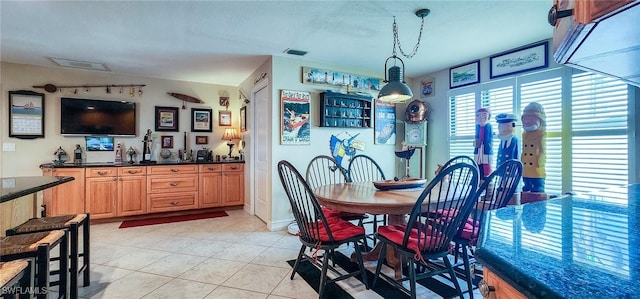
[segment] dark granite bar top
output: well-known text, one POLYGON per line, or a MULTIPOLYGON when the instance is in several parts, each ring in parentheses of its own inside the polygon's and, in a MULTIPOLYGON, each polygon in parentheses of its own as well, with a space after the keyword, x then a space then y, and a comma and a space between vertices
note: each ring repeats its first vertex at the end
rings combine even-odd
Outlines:
POLYGON ((196 162, 177 162, 173 161, 163 162, 158 162, 149 164, 137 163, 130 164, 126 162, 121 163, 105 162, 99 162, 77 163, 66 163, 62 164, 50 163, 41 164, 39 168, 72 168, 95 167, 118 167, 141 166, 149 166, 172 165, 188 165, 211 164, 223 164, 234 163, 243 164, 246 162, 243 160, 230 160, 228 161, 218 161, 196 162))
POLYGON ((640 298, 640 184, 634 184, 626 188, 610 189, 587 195, 574 195, 562 198, 510 207, 488 212, 483 227, 476 258, 479 262, 529 298, 640 298))
POLYGON ((68 182, 74 180, 74 177, 50 176, 34 176, 32 177, 14 177, 2 178, 2 184, 0 202, 5 202, 46 189, 68 182))

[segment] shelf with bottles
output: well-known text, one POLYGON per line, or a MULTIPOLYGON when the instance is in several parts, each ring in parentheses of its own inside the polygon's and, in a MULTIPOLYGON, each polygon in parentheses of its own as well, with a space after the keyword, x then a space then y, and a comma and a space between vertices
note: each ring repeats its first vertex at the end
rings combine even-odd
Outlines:
POLYGON ((373 97, 359 94, 345 94, 328 91, 320 94, 321 104, 321 118, 320 127, 327 127, 363 128, 372 128, 372 105, 373 97))

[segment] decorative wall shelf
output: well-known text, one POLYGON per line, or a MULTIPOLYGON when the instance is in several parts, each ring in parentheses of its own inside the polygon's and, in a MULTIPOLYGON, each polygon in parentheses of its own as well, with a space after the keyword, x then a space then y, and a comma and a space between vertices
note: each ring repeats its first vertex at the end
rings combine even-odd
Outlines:
POLYGON ((373 97, 356 94, 346 94, 327 91, 320 94, 321 103, 320 106, 321 110, 320 127, 364 128, 372 128, 372 105, 373 97))

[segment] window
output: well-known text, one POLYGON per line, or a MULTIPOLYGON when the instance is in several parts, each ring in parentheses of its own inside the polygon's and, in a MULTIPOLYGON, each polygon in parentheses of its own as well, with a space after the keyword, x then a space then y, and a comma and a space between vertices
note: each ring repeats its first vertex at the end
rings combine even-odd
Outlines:
MULTIPOLYGON (((629 172, 628 87, 624 82, 597 74, 584 72, 564 67, 557 69, 522 75, 506 80, 490 82, 460 90, 451 90, 449 94, 450 106, 450 157, 461 155, 473 156, 473 142, 475 131, 475 110, 480 107, 488 107, 492 114, 492 124, 495 124, 494 116, 500 113, 512 113, 519 117, 523 107, 532 102, 538 102, 544 107, 546 116, 546 172, 545 191, 550 194, 561 194, 565 192, 587 192, 598 189, 608 188, 614 185, 626 185, 629 181, 629 172)), ((522 130, 520 125, 516 133, 521 141, 522 130)), ((494 149, 498 149, 498 138, 494 138, 494 149)), ((494 170, 496 154, 494 150, 494 170)), ((496 127, 493 134, 497 134, 496 127)))

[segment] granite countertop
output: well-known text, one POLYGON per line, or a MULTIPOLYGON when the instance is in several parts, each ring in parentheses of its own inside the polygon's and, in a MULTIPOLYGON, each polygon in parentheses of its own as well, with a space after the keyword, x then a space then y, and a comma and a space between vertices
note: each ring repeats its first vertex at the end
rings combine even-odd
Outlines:
POLYGON ((12 177, 2 178, 2 184, 0 202, 5 202, 49 188, 74 180, 74 177, 52 176, 35 176, 31 177, 12 177))
POLYGON ((156 161, 156 163, 149 164, 137 163, 130 164, 126 162, 119 163, 107 162, 97 162, 75 163, 65 163, 64 164, 48 163, 42 164, 38 167, 43 168, 71 168, 94 167, 118 167, 141 166, 149 166, 172 165, 182 165, 215 164, 223 164, 234 163, 243 164, 246 162, 243 160, 231 160, 227 161, 217 161, 195 162, 187 162, 165 161, 156 161))
POLYGON ((476 258, 479 262, 529 298, 640 298, 640 236, 640 184, 634 184, 626 188, 610 189, 587 195, 575 195, 562 198, 510 207, 488 212, 483 227, 476 258))

